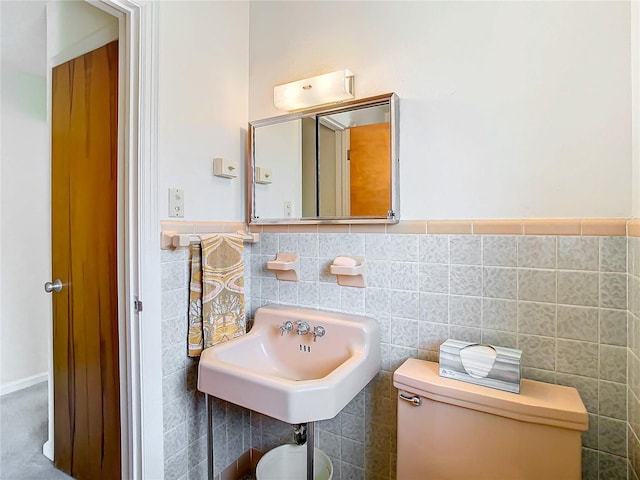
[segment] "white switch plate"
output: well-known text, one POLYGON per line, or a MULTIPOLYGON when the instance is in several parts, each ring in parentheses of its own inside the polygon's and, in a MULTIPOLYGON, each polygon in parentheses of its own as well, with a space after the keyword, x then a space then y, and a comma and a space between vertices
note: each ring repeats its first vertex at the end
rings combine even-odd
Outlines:
POLYGON ((287 217, 291 217, 292 215, 292 202, 289 200, 285 200, 284 203, 284 216, 287 217))
POLYGON ((178 217, 180 218, 184 217, 184 190, 179 188, 169 188, 169 217, 178 217))

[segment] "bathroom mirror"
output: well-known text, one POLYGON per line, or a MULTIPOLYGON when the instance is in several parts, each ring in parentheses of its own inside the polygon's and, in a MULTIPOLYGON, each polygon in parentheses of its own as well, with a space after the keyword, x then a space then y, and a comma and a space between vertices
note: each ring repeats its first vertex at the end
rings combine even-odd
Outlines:
POLYGON ((391 93, 363 99, 351 101, 328 107, 321 107, 262 120, 250 122, 247 177, 248 204, 248 223, 253 225, 287 223, 395 223, 399 222, 398 155, 398 96, 391 93))

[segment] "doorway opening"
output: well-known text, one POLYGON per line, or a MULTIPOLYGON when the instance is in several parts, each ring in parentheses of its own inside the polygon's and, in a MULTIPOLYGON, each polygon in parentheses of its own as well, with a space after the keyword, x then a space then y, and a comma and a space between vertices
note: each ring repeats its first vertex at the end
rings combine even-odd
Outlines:
MULTIPOLYGON (((114 211, 116 230, 113 240, 115 247, 115 303, 117 361, 120 417, 119 426, 122 478, 155 478, 162 469, 162 425, 156 421, 163 414, 155 399, 161 392, 160 332, 143 330, 143 315, 158 319, 160 302, 158 297, 159 255, 157 248, 159 225, 156 208, 155 153, 155 92, 153 86, 155 65, 153 47, 157 21, 154 2, 141 2, 130 0, 101 0, 81 2, 51 2, 47 7, 48 30, 50 18, 67 24, 66 33, 70 24, 83 29, 88 24, 72 15, 62 19, 59 12, 74 3, 86 11, 88 7, 95 10, 96 18, 109 16, 116 28, 118 63, 117 116, 117 166, 115 170, 115 194, 112 204, 114 211), (137 305, 145 298, 145 313, 138 312, 137 305), (147 248, 153 243, 156 249, 147 248)), ((105 44, 112 41, 113 26, 96 26, 93 31, 80 36, 78 40, 49 55, 48 98, 51 102, 52 67, 96 48, 95 42, 105 44)), ((43 447, 43 453, 51 459, 56 450, 53 381, 54 361, 52 352, 49 370, 49 439, 43 447)), ((56 332, 52 330, 49 335, 52 341, 56 332)), ((51 112, 48 116, 51 126, 51 112)))

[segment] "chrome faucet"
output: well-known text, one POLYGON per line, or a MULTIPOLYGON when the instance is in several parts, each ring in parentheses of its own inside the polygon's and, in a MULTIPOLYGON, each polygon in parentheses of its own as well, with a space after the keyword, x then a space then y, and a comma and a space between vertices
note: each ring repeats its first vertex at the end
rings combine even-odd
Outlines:
POLYGON ((313 341, 315 342, 317 338, 317 337, 321 337, 325 335, 326 331, 324 327, 322 326, 316 326, 313 328, 313 332, 310 333, 314 336, 313 341))
POLYGON ((299 319, 296 323, 297 327, 296 331, 297 335, 306 335, 310 333, 311 329, 308 323, 300 320, 299 319))
POLYGON ((293 324, 291 321, 287 321, 283 323, 279 328, 281 332, 281 336, 283 336, 285 332, 288 333, 290 333, 293 329, 293 324))
POLYGON ((313 341, 316 341, 317 337, 321 337, 325 335, 326 331, 323 326, 314 326, 312 330, 310 326, 307 322, 299 320, 296 323, 297 326, 296 331, 297 335, 306 335, 308 334, 313 335, 313 341))

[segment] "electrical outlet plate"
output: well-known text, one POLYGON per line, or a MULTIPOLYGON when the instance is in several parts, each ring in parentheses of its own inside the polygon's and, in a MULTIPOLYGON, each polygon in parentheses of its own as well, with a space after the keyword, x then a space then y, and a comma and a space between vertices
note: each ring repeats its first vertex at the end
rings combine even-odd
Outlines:
POLYGON ((179 188, 169 188, 169 217, 181 218, 184 217, 184 190, 179 188))

